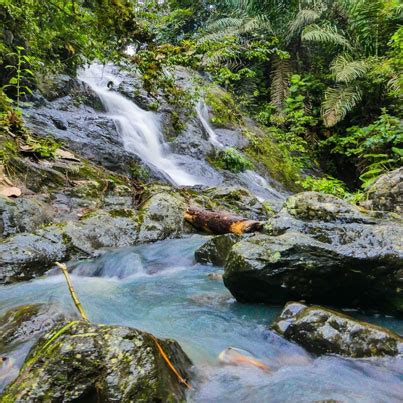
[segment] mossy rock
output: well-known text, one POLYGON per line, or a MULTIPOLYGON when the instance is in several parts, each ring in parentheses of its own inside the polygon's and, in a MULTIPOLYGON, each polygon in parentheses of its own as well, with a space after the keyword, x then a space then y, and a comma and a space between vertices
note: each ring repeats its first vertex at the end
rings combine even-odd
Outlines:
POLYGON ((64 402, 75 401, 88 402, 103 401, 174 402, 185 401, 186 387, 168 366, 158 349, 157 342, 182 377, 188 379, 191 362, 176 341, 170 340, 157 340, 150 334, 131 328, 115 326, 95 325, 84 322, 70 322, 57 325, 37 343, 30 353, 16 380, 8 387, 0 398, 0 403, 23 401, 33 401, 64 402))
POLYGON ((212 264, 218 266, 224 266, 230 251, 233 245, 238 242, 240 238, 238 236, 231 234, 222 235, 214 237, 209 240, 198 249, 196 250, 195 255, 195 260, 200 263, 205 264, 212 264))
POLYGON ((336 311, 318 306, 307 306, 303 304, 291 302, 287 304, 271 328, 286 338, 299 344, 309 351, 315 354, 335 354, 355 358, 361 358, 403 355, 403 338, 389 330, 375 325, 360 321, 336 311))

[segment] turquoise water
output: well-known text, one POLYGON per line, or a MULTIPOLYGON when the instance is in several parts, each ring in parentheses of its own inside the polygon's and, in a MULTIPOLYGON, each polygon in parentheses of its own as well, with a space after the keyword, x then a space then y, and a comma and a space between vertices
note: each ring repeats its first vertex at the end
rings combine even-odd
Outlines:
MULTIPOLYGON (((271 332, 269 326, 281 308, 258 305, 243 305, 235 302, 220 280, 212 280, 208 275, 212 273, 223 273, 219 268, 196 264, 193 259, 194 251, 207 239, 200 236, 193 236, 185 239, 166 241, 108 252, 95 260, 81 262, 74 266, 72 280, 91 321, 100 323, 126 325, 146 330, 160 337, 168 337, 176 339, 194 362, 195 387, 189 396, 189 401, 206 402, 227 402, 235 400, 249 402, 308 402, 331 399, 346 402, 402 402, 403 390, 403 362, 397 359, 363 360, 352 360, 331 356, 315 358, 296 345, 288 342, 271 332), (218 361, 218 354, 229 346, 234 346, 248 351, 271 368, 273 372, 267 373, 253 367, 225 366, 218 361)), ((10 308, 21 304, 42 302, 62 305, 74 311, 64 279, 61 275, 53 275, 37 280, 0 288, 0 313, 10 308)), ((402 321, 386 317, 373 317, 368 319, 403 333, 402 321)), ((25 350, 17 358, 18 362, 22 361, 25 350)))

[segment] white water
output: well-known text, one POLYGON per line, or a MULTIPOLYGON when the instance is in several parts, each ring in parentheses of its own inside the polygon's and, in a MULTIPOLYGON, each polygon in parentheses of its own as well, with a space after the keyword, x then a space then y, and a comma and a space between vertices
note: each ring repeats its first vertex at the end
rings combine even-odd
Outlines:
POLYGON ((200 100, 197 106, 197 112, 199 119, 207 133, 208 133, 210 140, 211 143, 215 146, 219 148, 223 148, 224 146, 218 139, 218 138, 214 130, 211 126, 209 122, 209 114, 207 105, 201 100, 200 100))
POLYGON ((191 186, 202 182, 186 172, 180 167, 173 154, 171 154, 167 146, 164 142, 160 126, 157 115, 152 112, 145 111, 139 107, 133 102, 117 92, 108 89, 108 83, 111 82, 115 85, 119 85, 120 79, 111 73, 109 66, 103 66, 98 64, 94 64, 86 69, 81 71, 79 75, 79 79, 86 83, 100 98, 109 115, 114 121, 118 131, 121 136, 125 149, 137 155, 148 165, 156 169, 165 176, 173 183, 180 186, 191 186))

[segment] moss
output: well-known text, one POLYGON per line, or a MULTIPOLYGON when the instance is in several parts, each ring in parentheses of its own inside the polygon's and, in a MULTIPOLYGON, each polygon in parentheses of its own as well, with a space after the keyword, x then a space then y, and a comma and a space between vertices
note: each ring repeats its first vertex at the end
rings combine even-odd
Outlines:
POLYGON ((242 117, 233 98, 229 93, 215 86, 211 86, 206 89, 205 95, 205 100, 206 104, 210 107, 211 115, 211 121, 215 126, 220 127, 233 127, 239 125, 242 121, 242 117))
POLYGON ((264 166, 272 178, 284 184, 290 189, 296 191, 302 191, 301 187, 297 183, 301 178, 301 166, 293 158, 289 151, 278 145, 270 135, 270 133, 265 133, 257 134, 249 130, 244 130, 243 134, 249 141, 249 145, 242 151, 253 161, 257 161, 264 165, 264 166))
POLYGON ((110 216, 114 218, 119 217, 129 218, 133 218, 134 217, 134 213, 133 210, 129 209, 117 209, 109 211, 110 216))
POLYGON ((227 170, 234 173, 244 172, 246 170, 254 168, 254 165, 246 158, 234 148, 230 148, 220 151, 213 157, 208 158, 209 163, 215 168, 227 170))

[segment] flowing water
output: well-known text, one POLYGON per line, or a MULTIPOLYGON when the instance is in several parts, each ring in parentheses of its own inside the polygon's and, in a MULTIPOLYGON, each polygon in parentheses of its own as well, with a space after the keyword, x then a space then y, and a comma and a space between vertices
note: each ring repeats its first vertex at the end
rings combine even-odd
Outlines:
MULTIPOLYGON (((77 292, 91 320, 100 323, 126 325, 146 330, 160 337, 175 338, 194 362, 194 388, 189 397, 189 401, 202 402, 311 402, 325 399, 344 402, 399 402, 403 394, 403 362, 396 359, 360 360, 346 359, 334 356, 312 357, 301 348, 280 338, 269 330, 269 325, 281 308, 258 305, 244 305, 235 302, 220 280, 213 280, 207 275, 222 272, 219 268, 197 264, 193 260, 194 251, 207 239, 197 235, 185 239, 171 240, 128 248, 110 251, 95 259, 74 264, 72 278, 77 292), (243 349, 271 368, 271 372, 248 366, 234 366, 221 364, 218 359, 219 354, 229 346, 243 349)), ((61 275, 51 275, 44 278, 9 286, 2 287, 0 291, 0 313, 17 305, 40 302, 63 305, 74 311, 64 280, 61 275)), ((391 318, 371 318, 366 319, 378 322, 399 332, 403 331, 403 324, 391 318)), ((27 346, 15 353, 14 359, 21 362, 26 352, 27 346)))
POLYGON ((109 66, 104 66, 97 64, 94 64, 79 73, 79 79, 86 83, 99 97, 106 109, 109 117, 114 120, 126 150, 139 156, 143 162, 162 173, 170 181, 177 185, 195 185, 201 183, 201 179, 193 176, 180 167, 178 162, 170 151, 168 147, 164 142, 158 117, 155 113, 143 110, 130 100, 124 96, 117 92, 109 90, 108 86, 111 82, 116 87, 119 83, 118 78, 109 71, 109 66))

